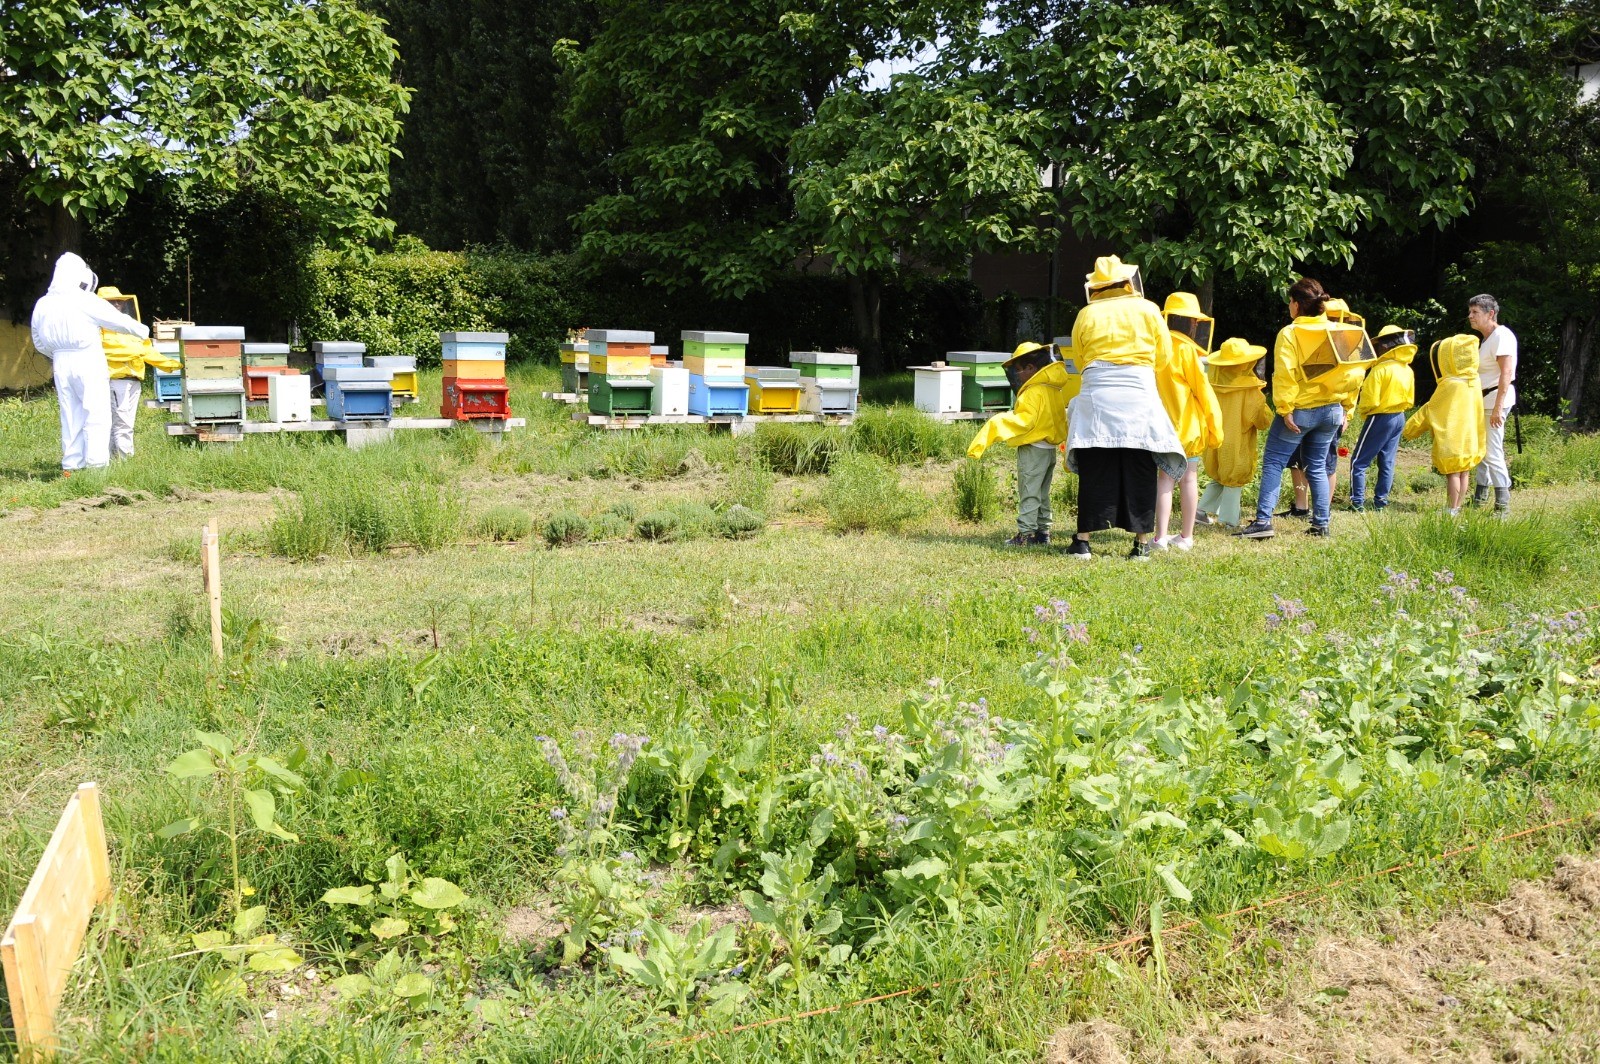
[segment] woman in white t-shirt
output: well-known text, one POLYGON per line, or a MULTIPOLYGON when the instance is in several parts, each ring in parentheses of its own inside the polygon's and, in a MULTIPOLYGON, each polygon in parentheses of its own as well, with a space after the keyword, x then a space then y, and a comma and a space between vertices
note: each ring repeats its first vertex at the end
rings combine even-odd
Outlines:
POLYGON ((1484 338, 1480 346, 1479 375, 1486 415, 1487 447, 1485 458, 1475 469, 1474 505, 1487 503, 1490 487, 1494 489, 1496 513, 1503 515, 1508 513, 1512 481, 1505 451, 1505 423, 1515 404, 1515 383, 1519 344, 1515 335, 1508 327, 1497 323, 1499 304, 1493 295, 1479 294, 1469 299, 1468 324, 1484 338))

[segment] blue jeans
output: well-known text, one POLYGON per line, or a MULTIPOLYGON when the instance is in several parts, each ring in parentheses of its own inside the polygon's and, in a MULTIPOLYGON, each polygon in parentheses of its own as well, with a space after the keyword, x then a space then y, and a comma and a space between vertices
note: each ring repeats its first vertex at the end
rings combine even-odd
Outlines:
POLYGON ((1397 453, 1405 420, 1404 412, 1370 414, 1363 423, 1351 460, 1351 501, 1354 506, 1364 506, 1367 471, 1370 464, 1376 461, 1378 470, 1374 496, 1375 505, 1379 508, 1386 507, 1392 486, 1397 453))
MULTIPOLYGON (((1307 455, 1326 455, 1330 444, 1338 435, 1344 416, 1341 404, 1333 403, 1320 407, 1293 411, 1293 417, 1301 432, 1292 432, 1281 416, 1275 416, 1267 436, 1263 453, 1262 476, 1256 520, 1270 522, 1279 497, 1283 472, 1293 454, 1304 443, 1307 455)), ((1307 461, 1306 474, 1310 489, 1313 525, 1325 527, 1329 525, 1331 496, 1328 465, 1324 462, 1307 461)))

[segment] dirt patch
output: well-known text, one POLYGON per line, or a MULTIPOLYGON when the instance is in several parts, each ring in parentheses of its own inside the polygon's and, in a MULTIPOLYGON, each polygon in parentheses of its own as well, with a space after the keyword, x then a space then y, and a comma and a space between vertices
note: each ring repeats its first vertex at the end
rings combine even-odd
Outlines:
POLYGON ((1092 1020, 1070 1024, 1059 1029, 1047 1043, 1046 1061, 1050 1064, 1127 1064, 1129 1058, 1124 1048, 1130 1041, 1129 1033, 1126 1029, 1102 1020, 1092 1020))
POLYGON ((713 933, 730 924, 741 926, 747 925, 752 921, 748 912, 740 903, 735 901, 719 905, 707 905, 688 907, 679 912, 672 923, 673 930, 681 934, 686 932, 702 919, 709 921, 709 933, 713 933))
POLYGON ((84 512, 116 506, 129 506, 139 502, 148 502, 153 500, 153 496, 148 492, 140 490, 130 490, 117 487, 107 487, 98 495, 80 497, 66 500, 56 508, 63 512, 84 512))
POLYGON ((552 904, 534 906, 517 906, 508 911, 502 923, 502 935, 508 941, 522 945, 539 946, 565 933, 566 927, 552 904))
MULTIPOLYGON (((1592 995, 1592 968, 1600 959, 1600 861, 1565 856, 1547 881, 1517 883, 1503 901, 1442 919, 1430 927, 1400 931, 1391 941, 1321 938, 1308 949, 1309 970, 1294 977, 1294 989, 1267 1011, 1218 1015, 1202 1021, 1199 1030, 1164 1045, 1138 1045, 1135 1060, 1265 1062, 1587 1060, 1600 1050, 1600 1002, 1592 995)), ((1114 1044, 1064 1027, 1052 1044, 1049 1061, 1124 1059, 1117 1057, 1062 1054, 1073 1046, 1114 1044)))

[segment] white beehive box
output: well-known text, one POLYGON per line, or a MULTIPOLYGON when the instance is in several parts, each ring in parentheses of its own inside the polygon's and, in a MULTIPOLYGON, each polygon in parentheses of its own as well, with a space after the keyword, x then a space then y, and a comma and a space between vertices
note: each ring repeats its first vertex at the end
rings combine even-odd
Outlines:
POLYGON ((649 376, 654 386, 651 404, 651 415, 686 415, 688 411, 689 389, 689 371, 685 368, 652 366, 649 372, 649 376))
POLYGON ((268 378, 268 404, 269 420, 278 423, 308 422, 312 419, 311 392, 311 378, 306 375, 286 375, 278 374, 268 378))
POLYGON ((914 407, 920 411, 937 414, 954 413, 960 411, 963 373, 960 368, 947 366, 912 366, 914 374, 914 407))

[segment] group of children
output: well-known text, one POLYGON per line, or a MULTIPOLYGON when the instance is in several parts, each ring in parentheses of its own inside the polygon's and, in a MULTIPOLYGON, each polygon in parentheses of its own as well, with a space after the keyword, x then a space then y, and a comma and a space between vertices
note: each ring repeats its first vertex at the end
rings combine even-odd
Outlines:
MULTIPOLYGON (((1196 295, 1179 291, 1169 295, 1162 310, 1171 338, 1171 356, 1157 358, 1155 372, 1160 401, 1190 461, 1181 479, 1158 472, 1155 549, 1191 549, 1195 524, 1243 525, 1242 493, 1256 475, 1258 433, 1272 426, 1274 412, 1266 397, 1265 348, 1234 336, 1212 351, 1212 319, 1203 313, 1196 295), (1171 494, 1179 489, 1181 525, 1176 534, 1170 530, 1171 494), (1198 489, 1198 468, 1202 466, 1210 482, 1202 495, 1198 489)), ((1363 366, 1364 377, 1340 402, 1363 421, 1350 458, 1350 508, 1357 513, 1367 509, 1369 468, 1378 467, 1370 503, 1376 511, 1388 507, 1400 442, 1431 433, 1433 467, 1446 478, 1448 507, 1453 515, 1463 505, 1471 472, 1485 460, 1487 419, 1484 399, 1492 390, 1480 389, 1479 338, 1470 334, 1451 336, 1432 345, 1436 389, 1428 402, 1414 412, 1416 333, 1390 324, 1366 341, 1363 322, 1341 300, 1329 299, 1325 310, 1328 321, 1362 328, 1363 346, 1342 369, 1363 366)), ((974 459, 1001 441, 1017 450, 1018 530, 1008 546, 1048 545, 1052 518, 1050 496, 1057 454, 1068 438, 1070 407, 1082 380, 1071 349, 1029 342, 1019 345, 1005 367, 1016 394, 1014 409, 987 420, 967 452, 974 459)), ((1297 490, 1288 515, 1305 516, 1306 465, 1322 461, 1331 483, 1338 456, 1338 433, 1324 455, 1299 453, 1289 462, 1297 490)))

